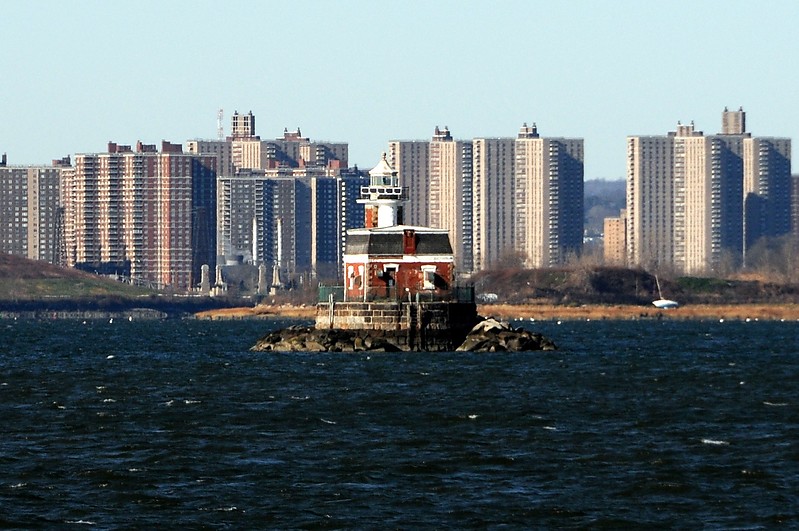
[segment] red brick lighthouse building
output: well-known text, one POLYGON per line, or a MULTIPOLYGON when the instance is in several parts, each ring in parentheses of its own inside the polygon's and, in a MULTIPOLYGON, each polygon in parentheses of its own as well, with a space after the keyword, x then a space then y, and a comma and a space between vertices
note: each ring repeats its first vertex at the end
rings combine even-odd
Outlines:
POLYGON ((407 189, 400 186, 397 172, 390 167, 384 154, 377 166, 370 171, 370 184, 361 188, 361 197, 357 202, 365 204, 365 228, 352 229, 347 232, 345 253, 343 257, 346 301, 388 300, 395 299, 414 300, 418 295, 425 300, 440 300, 448 296, 455 276, 453 250, 446 230, 401 224, 404 206, 407 201, 407 189))
POLYGON ((472 287, 455 287, 454 255, 447 230, 402 224, 403 209, 407 199, 407 189, 401 186, 397 173, 388 163, 384 154, 377 166, 370 171, 370 185, 362 187, 359 202, 365 204, 365 227, 347 230, 343 260, 343 289, 338 293, 329 291, 317 307, 316 328, 369 330, 389 334, 406 350, 452 350, 478 319, 472 287))

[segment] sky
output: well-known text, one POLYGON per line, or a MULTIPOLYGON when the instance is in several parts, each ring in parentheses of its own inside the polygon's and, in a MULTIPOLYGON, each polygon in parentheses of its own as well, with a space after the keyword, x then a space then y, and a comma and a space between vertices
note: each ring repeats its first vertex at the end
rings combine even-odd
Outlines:
POLYGON ((226 135, 233 112, 256 114, 256 133, 266 140, 298 127, 313 140, 349 142, 350 164, 369 169, 376 165, 390 140, 429 140, 436 126, 448 126, 454 138, 515 137, 523 123, 536 123, 541 136, 584 138, 586 179, 624 179, 627 135, 662 135, 689 121, 708 135, 720 132, 723 107, 747 111, 747 129, 755 136, 799 137, 799 48, 796 37, 799 3, 794 0, 591 1, 513 0, 470 1, 428 0, 179 1, 31 1, 3 2, 0 11, 0 153, 7 152, 9 164, 49 164, 51 160, 76 153, 104 152, 108 141, 129 144, 217 137, 217 112, 222 108, 226 135))

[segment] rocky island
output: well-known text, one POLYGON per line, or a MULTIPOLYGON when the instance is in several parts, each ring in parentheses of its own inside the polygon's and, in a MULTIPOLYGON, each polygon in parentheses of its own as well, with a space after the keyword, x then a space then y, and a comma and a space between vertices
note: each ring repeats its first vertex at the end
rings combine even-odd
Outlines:
POLYGON ((401 223, 408 190, 400 186, 397 171, 391 168, 384 153, 377 166, 370 171, 370 185, 362 187, 359 201, 365 208, 364 228, 347 229, 345 251, 342 257, 342 285, 320 287, 314 327, 292 327, 266 335, 252 349, 259 351, 312 351, 316 352, 403 351, 526 351, 555 349, 553 342, 523 329, 513 329, 507 323, 478 317, 473 286, 460 286, 456 283, 455 260, 448 232, 439 228, 407 225, 401 223))
MULTIPOLYGON (((327 329, 303 326, 293 326, 268 334, 259 340, 250 350, 266 352, 396 352, 415 350, 407 330, 347 329, 327 329)), ((508 323, 491 318, 483 318, 464 335, 455 333, 450 334, 451 341, 436 341, 431 351, 497 352, 549 351, 558 349, 553 341, 539 334, 520 328, 513 328, 508 323)))

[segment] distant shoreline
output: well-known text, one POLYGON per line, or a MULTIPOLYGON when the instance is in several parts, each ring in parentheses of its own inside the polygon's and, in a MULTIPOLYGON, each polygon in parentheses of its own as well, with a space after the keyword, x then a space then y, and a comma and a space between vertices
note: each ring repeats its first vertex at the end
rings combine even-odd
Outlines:
POLYGON ((696 320, 712 319, 717 320, 774 320, 799 321, 799 304, 758 304, 724 305, 705 304, 687 305, 672 309, 658 309, 653 306, 623 305, 590 305, 572 306, 547 304, 545 305, 480 305, 479 310, 481 315, 498 317, 504 319, 566 320, 624 320, 647 319, 696 320))
MULTIPOLYGON (((799 304, 766 304, 756 303, 736 305, 698 304, 686 305, 675 309, 661 310, 651 306, 613 304, 609 305, 589 304, 585 305, 533 304, 514 305, 502 304, 478 304, 478 314, 506 321, 517 319, 536 321, 571 320, 651 320, 658 319, 681 320, 738 320, 799 321, 799 304)), ((316 316, 316 305, 261 305, 254 307, 241 307, 210 309, 194 313, 181 312, 179 316, 158 310, 141 308, 112 311, 90 310, 72 310, 0 311, 0 320, 21 318, 26 319, 106 319, 110 318, 135 319, 161 319, 173 317, 219 320, 262 319, 279 318, 314 320, 316 316)))
MULTIPOLYGON (((652 307, 633 305, 582 305, 578 306, 546 304, 506 305, 494 304, 478 304, 478 313, 483 316, 499 318, 504 320, 521 319, 547 320, 615 320, 658 319, 691 320, 719 319, 732 320, 774 320, 799 321, 799 304, 759 304, 725 305, 700 304, 683 306, 675 309, 662 310, 652 307)), ((282 317, 293 318, 314 319, 316 315, 316 306, 302 306, 282 305, 216 309, 196 313, 195 317, 201 319, 237 319, 282 317)))

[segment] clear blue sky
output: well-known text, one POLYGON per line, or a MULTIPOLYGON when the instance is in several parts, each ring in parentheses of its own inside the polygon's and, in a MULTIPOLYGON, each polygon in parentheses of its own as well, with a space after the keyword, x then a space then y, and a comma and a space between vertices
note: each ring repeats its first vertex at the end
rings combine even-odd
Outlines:
POLYGON ((536 122, 542 135, 585 138, 586 178, 624 178, 626 135, 667 133, 681 119, 710 134, 719 132, 723 106, 746 109, 748 129, 756 136, 785 136, 799 140, 799 43, 799 1, 707 1, 379 1, 67 1, 4 1, 0 10, 0 152, 7 152, 10 164, 45 163, 68 154, 104 151, 107 140, 128 144, 216 137, 217 109, 224 109, 226 134, 233 111, 255 113, 258 135, 270 139, 298 126, 312 139, 349 142, 351 164, 372 168, 391 139, 428 139, 436 125, 449 127, 455 137, 515 136, 523 122, 536 122))

